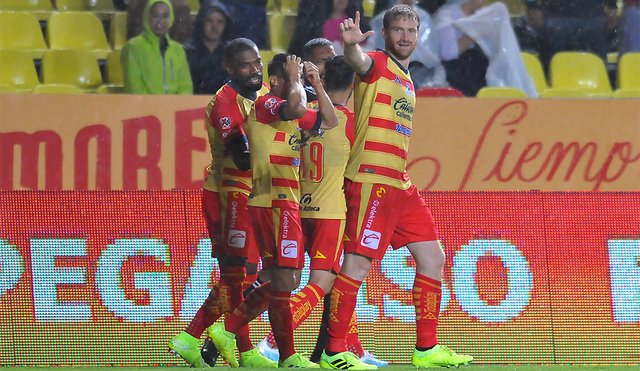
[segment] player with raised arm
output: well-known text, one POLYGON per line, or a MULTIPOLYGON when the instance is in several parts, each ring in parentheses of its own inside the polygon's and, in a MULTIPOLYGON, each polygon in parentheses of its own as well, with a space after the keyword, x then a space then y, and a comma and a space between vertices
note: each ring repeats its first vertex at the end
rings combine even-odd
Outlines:
POLYGON ((316 67, 306 63, 307 79, 315 86, 319 100, 318 111, 306 108, 306 97, 300 80, 302 69, 299 57, 278 53, 268 65, 271 93, 258 98, 246 127, 248 131, 253 187, 248 205, 256 236, 260 236, 263 267, 268 270, 271 281, 254 290, 232 315, 226 318, 225 323, 213 326, 208 333, 223 357, 231 364, 235 359, 236 335, 238 331, 267 308, 254 301, 254 293, 268 289, 270 299, 268 304, 269 318, 279 350, 279 367, 306 368, 318 368, 317 364, 311 362, 295 351, 293 340, 293 316, 290 305, 291 291, 299 285, 301 272, 304 262, 303 238, 299 213, 299 199, 300 130, 330 129, 337 126, 338 120, 330 100, 323 88, 316 67))
MULTIPOLYGON (((345 224, 346 206, 343 189, 344 173, 355 136, 354 112, 345 107, 351 95, 355 73, 342 56, 334 57, 329 56, 322 63, 322 68, 318 67, 319 74, 324 75, 323 82, 324 88, 332 102, 338 118, 338 125, 335 129, 323 132, 320 136, 310 139, 301 149, 300 184, 300 212, 305 249, 310 258, 310 279, 306 287, 293 296, 291 305, 294 319, 294 329, 309 316, 317 304, 330 290, 340 268, 343 249, 343 240, 345 224)), ((386 362, 378 360, 368 352, 364 351, 358 337, 357 321, 354 314, 348 338, 349 348, 361 358, 385 366, 386 362)), ((257 345, 261 353, 273 360, 278 360, 278 350, 272 332, 257 345)), ((307 106, 312 109, 318 109, 318 102, 310 102, 307 106)))
POLYGON ((472 357, 458 354, 446 347, 438 344, 436 333, 440 308, 442 271, 445 259, 431 213, 417 189, 411 182, 406 170, 406 160, 412 128, 412 118, 415 105, 415 92, 408 70, 409 58, 416 46, 420 20, 415 10, 405 5, 396 5, 386 12, 383 22, 382 36, 385 41, 385 51, 379 50, 365 54, 358 44, 371 35, 373 31, 362 34, 359 25, 359 14, 353 19, 346 19, 341 26, 346 58, 357 74, 355 85, 355 140, 345 173, 345 192, 347 204, 347 215, 344 263, 331 291, 331 318, 329 324, 330 337, 320 364, 322 368, 359 370, 370 368, 347 350, 345 340, 354 309, 359 288, 371 269, 373 259, 383 259, 389 243, 394 249, 406 245, 416 262, 416 274, 413 290, 413 298, 416 311, 417 342, 412 357, 412 364, 418 368, 455 366, 471 363, 472 357))
MULTIPOLYGON (((193 367, 206 367, 199 348, 199 339, 203 332, 224 314, 229 314, 242 302, 245 286, 255 281, 259 254, 247 208, 247 203, 251 189, 250 163, 241 156, 247 151, 246 138, 242 126, 246 121, 256 99, 268 93, 269 87, 263 83, 261 58, 256 45, 248 39, 235 39, 225 49, 225 67, 231 75, 231 80, 219 90, 211 100, 206 111, 206 121, 212 158, 203 190, 202 207, 212 244, 212 255, 218 259, 221 274, 218 282, 185 330, 173 338, 168 344, 170 351, 179 355, 193 367)), ((249 327, 245 326, 238 331, 238 345, 241 363, 246 367, 275 368, 278 364, 259 354, 249 338, 249 327)))

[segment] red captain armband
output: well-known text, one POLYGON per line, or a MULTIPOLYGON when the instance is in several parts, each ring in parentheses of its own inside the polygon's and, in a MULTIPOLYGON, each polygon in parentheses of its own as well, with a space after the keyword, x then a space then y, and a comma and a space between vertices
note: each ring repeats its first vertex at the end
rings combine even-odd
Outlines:
POLYGON ((311 109, 307 109, 307 111, 302 118, 296 120, 300 129, 309 130, 316 130, 320 129, 321 124, 322 120, 321 116, 318 111, 311 109))

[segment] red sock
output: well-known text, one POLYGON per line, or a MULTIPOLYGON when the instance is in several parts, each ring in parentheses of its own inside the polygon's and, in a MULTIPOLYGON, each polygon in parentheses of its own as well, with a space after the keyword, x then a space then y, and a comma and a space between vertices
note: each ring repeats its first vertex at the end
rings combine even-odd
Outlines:
POLYGON ((349 327, 349 323, 353 315, 356 304, 357 294, 362 281, 356 281, 340 272, 334 283, 331 293, 331 306, 328 331, 329 337, 326 349, 331 352, 343 352, 347 350, 346 342, 346 338, 349 327))
MULTIPOLYGON (((293 316, 293 330, 297 329, 300 324, 309 316, 319 301, 325 294, 323 290, 317 285, 309 282, 305 288, 304 288, 291 298, 291 309, 293 316)), ((267 343, 273 348, 277 347, 276 346, 275 338, 271 332, 267 338, 267 343)))
POLYGON ((427 277, 423 275, 416 273, 413 289, 413 299, 416 312, 416 322, 417 340, 416 347, 423 348, 428 348, 438 344, 437 335, 437 330, 441 299, 441 282, 427 277))
POLYGON ((349 328, 347 333, 346 338, 347 349, 359 357, 364 357, 364 350, 358 336, 359 332, 358 329, 357 316, 355 310, 349 323, 349 328))
POLYGON ((225 314, 229 314, 243 301, 243 284, 246 274, 246 268, 243 266, 237 266, 235 267, 221 268, 220 272, 220 282, 219 304, 221 311, 225 314))
POLYGON ((256 273, 251 275, 247 274, 244 281, 243 286, 243 291, 247 290, 250 287, 254 284, 257 279, 258 274, 256 273))
POLYGON ((219 283, 216 284, 203 304, 185 330, 185 332, 199 339, 206 328, 212 325, 216 320, 222 316, 222 313, 218 305, 219 283))
POLYGON ((269 308, 269 300, 272 291, 269 282, 267 282, 252 291, 244 301, 235 309, 233 313, 225 318, 225 329, 230 332, 236 334, 246 325, 269 308))
POLYGON ((296 352, 293 341, 293 319, 292 310, 290 305, 291 297, 291 293, 284 291, 273 291, 272 295, 269 302, 269 318, 274 335, 279 350, 280 360, 284 361, 296 352))
POLYGON ((252 350, 254 347, 249 335, 250 333, 250 326, 247 324, 239 330, 236 335, 237 347, 239 352, 244 352, 252 350))

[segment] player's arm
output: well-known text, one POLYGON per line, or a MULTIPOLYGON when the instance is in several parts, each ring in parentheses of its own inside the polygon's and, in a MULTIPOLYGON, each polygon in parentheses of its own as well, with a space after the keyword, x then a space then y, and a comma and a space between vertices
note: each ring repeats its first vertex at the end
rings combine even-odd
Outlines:
POLYGON ((240 170, 244 172, 250 170, 251 166, 250 161, 250 154, 247 137, 244 135, 238 136, 225 143, 225 147, 231 156, 235 166, 240 170))
POLYGON ((290 87, 290 91, 282 110, 283 120, 287 121, 301 118, 305 115, 307 110, 306 105, 306 95, 301 80, 302 68, 301 59, 295 55, 287 56, 287 61, 285 67, 285 79, 287 79, 290 87))
POLYGON ((305 72, 306 70, 305 76, 315 89, 318 100, 319 111, 321 118, 321 123, 319 128, 325 130, 332 129, 338 125, 338 120, 336 112, 331 101, 322 84, 317 66, 310 62, 304 62, 305 72))
POLYGON ((355 20, 349 18, 340 24, 341 34, 344 45, 344 55, 347 62, 354 70, 358 75, 365 75, 370 71, 373 61, 371 57, 364 53, 359 45, 359 43, 363 41, 368 37, 374 34, 373 30, 368 31, 363 35, 360 28, 360 13, 356 12, 355 20))

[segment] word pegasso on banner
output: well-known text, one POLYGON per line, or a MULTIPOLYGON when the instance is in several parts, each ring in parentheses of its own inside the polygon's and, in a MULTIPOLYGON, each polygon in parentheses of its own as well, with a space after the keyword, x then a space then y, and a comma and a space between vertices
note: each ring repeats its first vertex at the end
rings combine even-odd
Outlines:
MULTIPOLYGON (((34 315, 38 322, 92 322, 92 307, 86 302, 66 302, 58 300, 57 285, 87 285, 89 276, 95 277, 95 289, 101 298, 104 306, 116 316, 128 322, 152 322, 174 316, 170 273, 166 271, 133 272, 133 288, 146 291, 150 297, 146 305, 138 305, 128 298, 122 284, 122 265, 131 257, 147 256, 170 266, 168 245, 157 239, 120 239, 105 248, 98 258, 94 273, 89 275, 86 267, 56 267, 56 259, 88 257, 86 241, 81 239, 32 239, 30 251, 34 315)), ((457 302, 463 311, 480 322, 495 323, 505 322, 519 316, 529 303, 534 283, 529 263, 516 246, 505 240, 472 240, 456 252, 453 258, 451 284, 444 283, 442 289, 441 311, 446 312, 448 305, 457 302), (500 303, 492 305, 481 299, 476 278, 478 260, 486 256, 498 257, 507 271, 506 294, 500 303)), ((640 322, 640 268, 636 263, 640 258, 640 240, 610 240, 609 244, 613 317, 616 322, 640 322)), ((182 298, 178 317, 183 320, 190 320, 208 295, 212 275, 217 276, 218 270, 217 261, 211 257, 211 244, 207 238, 199 241, 197 255, 190 269, 190 276, 182 298)), ((380 316, 396 318, 403 322, 415 322, 415 307, 393 299, 382 293, 383 308, 368 303, 368 297, 372 295, 364 284, 359 292, 356 311, 361 322, 376 322, 380 316)), ((396 250, 390 249, 381 262, 381 271, 371 274, 382 274, 391 283, 411 292, 416 269, 408 263, 410 255, 406 247, 396 250)), ((22 257, 6 240, 0 240, 0 251, 2 255, 2 283, 0 295, 11 289, 19 282, 24 271, 22 257)), ((307 257, 301 287, 309 280, 309 261, 307 257)))

